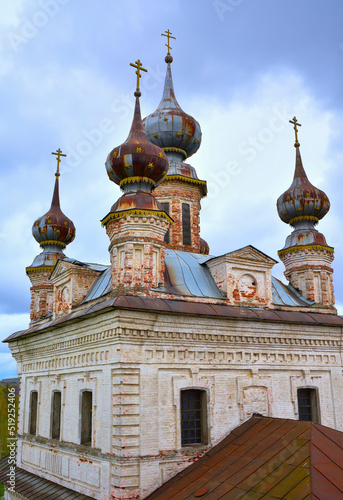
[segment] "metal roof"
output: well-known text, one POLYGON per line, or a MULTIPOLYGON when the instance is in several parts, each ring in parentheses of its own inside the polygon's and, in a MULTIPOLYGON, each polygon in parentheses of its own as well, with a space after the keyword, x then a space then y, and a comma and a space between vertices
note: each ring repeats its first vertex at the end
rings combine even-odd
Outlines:
MULTIPOLYGON (((154 290, 162 293, 166 293, 183 296, 187 296, 224 299, 216 284, 209 269, 205 264, 209 260, 213 258, 213 256, 166 249, 165 256, 165 264, 166 268, 164 285, 154 290)), ((296 290, 290 285, 286 285, 274 277, 272 278, 273 294, 273 302, 275 305, 304 307, 313 305, 313 302, 307 300, 296 290)), ((88 302, 106 295, 111 291, 111 282, 110 267, 85 263, 86 266, 102 272, 93 285, 82 303, 88 302)), ((81 265, 83 264, 71 259, 65 259, 69 262, 81 265)))
POLYGON ((299 306, 303 307, 310 306, 315 303, 306 299, 291 285, 286 285, 276 278, 272 276, 272 290, 273 304, 276 305, 299 306))
POLYGON ((97 279, 82 302, 83 303, 87 302, 108 294, 111 290, 111 268, 107 267, 97 279))
MULTIPOLYGON (((93 497, 83 494, 65 487, 26 471, 18 467, 15 467, 15 492, 21 494, 25 498, 31 500, 92 500, 93 497)), ((0 460, 0 482, 6 486, 9 479, 9 464, 8 455, 0 460)))
POLYGON ((235 429, 201 458, 171 479, 150 495, 146 500, 188 500, 199 498, 211 500, 256 499, 323 499, 338 500, 343 498, 343 433, 311 422, 254 416, 235 429))
POLYGON ((156 291, 171 293, 178 295, 202 297, 217 298, 224 298, 216 285, 210 271, 207 266, 201 265, 204 260, 204 255, 187 252, 166 249, 165 258, 166 273, 164 286, 157 288, 156 291))
POLYGON ((343 317, 334 314, 318 313, 311 309, 307 312, 280 310, 276 310, 231 306, 224 302, 221 304, 213 304, 180 300, 134 296, 119 296, 91 304, 86 309, 76 309, 66 315, 46 323, 36 324, 25 330, 16 332, 6 338, 3 342, 7 342, 59 326, 70 321, 78 320, 88 315, 103 313, 105 310, 122 309, 153 312, 154 313, 181 314, 222 318, 229 318, 233 320, 271 321, 281 323, 311 324, 315 325, 336 326, 343 327, 343 317))

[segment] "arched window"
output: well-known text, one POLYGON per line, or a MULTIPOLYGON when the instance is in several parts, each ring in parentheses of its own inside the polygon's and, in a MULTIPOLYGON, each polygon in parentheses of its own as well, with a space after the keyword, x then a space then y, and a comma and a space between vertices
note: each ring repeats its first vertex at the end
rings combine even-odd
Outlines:
POLYGON ((61 416, 61 392, 59 391, 54 391, 52 397, 52 410, 51 435, 52 439, 60 439, 61 416))
POLYGON ((298 406, 299 420, 310 421, 317 423, 319 423, 319 411, 318 404, 317 393, 316 389, 312 388, 300 388, 297 390, 298 406))
POLYGON ((189 389, 191 390, 181 390, 181 442, 182 446, 189 446, 203 444, 208 444, 207 421, 207 401, 206 392, 202 390, 189 389))
POLYGON ((92 439, 92 391, 82 391, 81 394, 81 444, 87 445, 91 445, 92 439))
POLYGON ((36 391, 32 391, 30 395, 30 401, 29 422, 29 433, 33 435, 36 435, 37 431, 37 424, 38 402, 38 392, 36 391))

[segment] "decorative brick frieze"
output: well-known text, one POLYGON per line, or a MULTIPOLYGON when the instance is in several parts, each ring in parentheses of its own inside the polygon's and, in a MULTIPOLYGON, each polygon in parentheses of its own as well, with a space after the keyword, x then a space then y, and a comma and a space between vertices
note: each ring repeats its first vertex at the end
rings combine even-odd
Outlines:
POLYGON ((152 212, 145 214, 139 213, 135 214, 129 213, 120 217, 111 219, 106 224, 106 231, 110 239, 111 281, 111 288, 114 295, 150 290, 164 284, 165 256, 165 249, 164 236, 169 226, 168 219, 152 212))
POLYGON ((217 286, 229 304, 250 307, 252 306, 273 308, 271 268, 275 265, 276 261, 251 246, 248 246, 243 248, 212 259, 206 262, 217 286))

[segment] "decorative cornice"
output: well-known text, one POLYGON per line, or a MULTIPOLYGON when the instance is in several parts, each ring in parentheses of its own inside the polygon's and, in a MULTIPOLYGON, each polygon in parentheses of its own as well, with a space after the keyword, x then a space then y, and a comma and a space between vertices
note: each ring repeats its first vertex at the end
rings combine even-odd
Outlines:
POLYGON ((185 151, 179 148, 173 147, 163 147, 162 150, 166 152, 170 151, 173 152, 181 153, 186 159, 188 155, 187 154, 185 151))
POLYGON ((130 209, 130 210, 114 212, 110 212, 105 218, 100 221, 103 226, 107 224, 110 220, 124 217, 127 215, 144 215, 146 216, 151 215, 155 215, 161 217, 165 219, 171 224, 173 224, 173 220, 170 218, 166 212, 151 210, 134 209, 130 209))
POLYGON ((317 217, 313 216, 297 216, 299 217, 295 217, 290 220, 289 223, 291 225, 295 222, 306 220, 313 221, 316 223, 318 223, 319 219, 317 217))
POLYGON ((34 273, 47 271, 55 269, 54 268, 54 266, 42 266, 40 267, 27 267, 26 269, 26 273, 34 273))
POLYGON ((60 241, 52 240, 47 240, 40 242, 40 246, 42 247, 46 245, 55 245, 63 247, 61 248, 66 248, 66 243, 60 241))
POLYGON ((131 177, 127 177, 121 180, 119 186, 120 184, 120 187, 128 183, 140 182, 144 182, 152 184, 155 188, 156 184, 152 179, 151 179, 147 177, 135 176, 131 177))
POLYGON ((206 181, 198 180, 200 179, 195 179, 190 177, 179 175, 167 175, 165 179, 166 180, 181 180, 181 181, 199 185, 207 187, 206 186, 206 181))
POLYGON ((280 258, 285 255, 289 253, 307 250, 315 250, 326 251, 333 254, 334 252, 334 248, 332 247, 321 245, 316 244, 314 245, 304 245, 294 246, 284 249, 278 251, 278 254, 280 258))

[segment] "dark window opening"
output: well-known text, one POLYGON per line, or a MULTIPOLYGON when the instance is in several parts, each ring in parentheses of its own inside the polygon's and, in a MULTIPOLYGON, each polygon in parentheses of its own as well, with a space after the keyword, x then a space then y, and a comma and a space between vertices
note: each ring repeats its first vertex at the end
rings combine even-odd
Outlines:
POLYGON ((87 445, 91 445, 92 429, 92 391, 83 391, 81 394, 81 444, 87 445))
POLYGON ((200 444, 207 444, 206 394, 205 391, 197 390, 183 390, 181 393, 181 440, 182 446, 188 446, 200 444))
POLYGON ((52 439, 60 439, 60 435, 61 413, 61 392, 57 391, 53 392, 52 409, 52 439))
POLYGON ((186 245, 191 245, 191 233, 190 212, 190 205, 185 203, 182 203, 182 220, 183 240, 183 244, 186 245))
POLYGON ((38 393, 37 391, 33 391, 31 392, 30 403, 30 410, 29 429, 29 433, 33 435, 36 435, 37 431, 37 422, 38 402, 38 393))
POLYGON ((319 416, 317 398, 317 394, 316 389, 298 389, 297 393, 298 401, 299 420, 317 422, 319 422, 319 416))
MULTIPOLYGON (((163 207, 165 212, 169 215, 169 202, 162 202, 163 207)), ((169 244, 170 238, 170 236, 169 229, 168 229, 164 237, 164 241, 169 244)))

